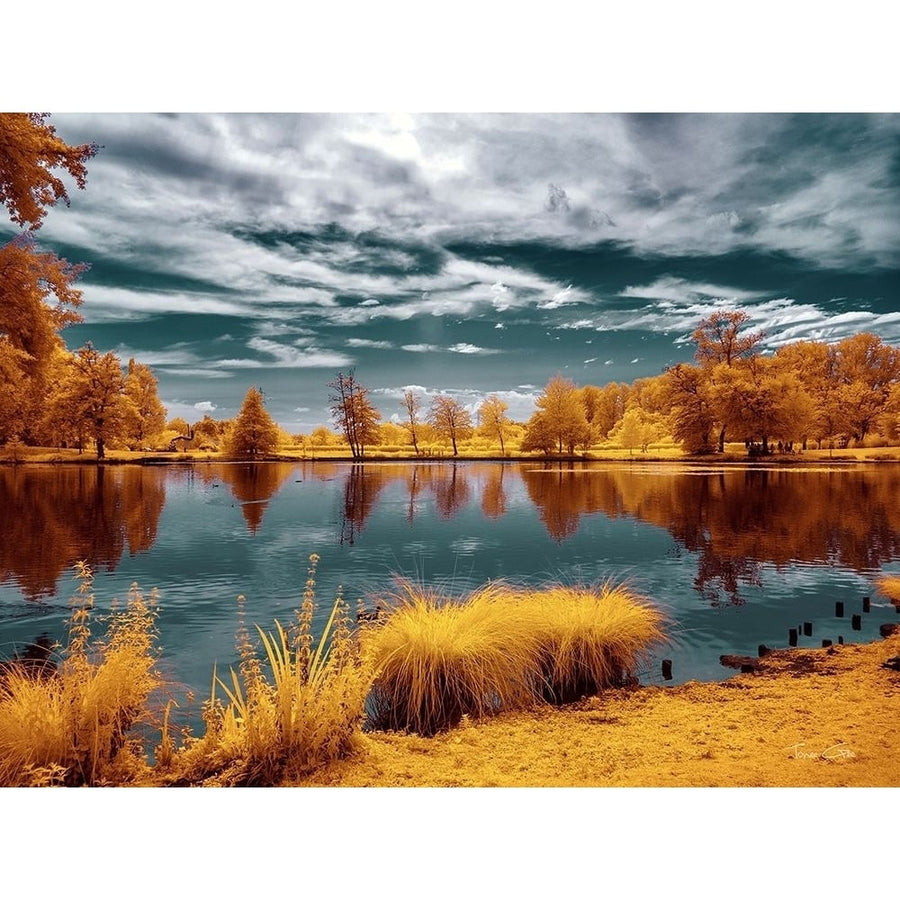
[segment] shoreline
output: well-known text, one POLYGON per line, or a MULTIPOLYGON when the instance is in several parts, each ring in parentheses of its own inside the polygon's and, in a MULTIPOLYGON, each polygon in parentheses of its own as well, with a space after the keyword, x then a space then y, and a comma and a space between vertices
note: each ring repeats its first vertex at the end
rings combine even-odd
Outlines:
POLYGON ((431 738, 389 733, 360 734, 357 755, 326 767, 293 785, 313 787, 829 787, 900 787, 900 673, 882 664, 900 653, 900 632, 889 637, 866 644, 842 644, 823 649, 779 649, 765 656, 754 673, 737 674, 719 683, 692 681, 670 687, 652 685, 613 689, 566 707, 542 707, 469 723, 431 738))
POLYGON ((839 456, 827 455, 830 451, 812 450, 793 455, 775 454, 766 457, 746 456, 729 453, 703 456, 645 455, 638 456, 566 455, 557 456, 507 455, 494 454, 451 456, 380 455, 376 453, 357 460, 345 455, 304 455, 282 454, 254 459, 161 451, 152 455, 134 451, 112 451, 113 455, 99 460, 95 454, 60 451, 46 451, 21 459, 0 458, 0 466, 69 465, 113 466, 127 465, 162 466, 225 463, 344 463, 355 465, 394 463, 403 464, 434 465, 474 462, 552 464, 595 463, 622 465, 640 465, 667 464, 701 467, 741 466, 755 468, 800 468, 825 465, 850 467, 867 463, 900 463, 900 447, 864 448, 841 451, 839 456))

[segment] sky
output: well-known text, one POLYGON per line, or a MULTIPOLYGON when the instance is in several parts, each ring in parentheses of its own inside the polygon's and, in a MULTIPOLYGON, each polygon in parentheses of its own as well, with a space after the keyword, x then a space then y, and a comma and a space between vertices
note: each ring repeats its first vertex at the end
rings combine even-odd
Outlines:
POLYGON ((547 380, 559 372, 579 385, 634 380, 692 358, 691 330, 714 310, 742 308, 767 335, 767 350, 796 339, 836 340, 866 329, 900 345, 900 114, 610 113, 308 113, 250 114, 58 113, 50 119, 68 143, 95 142, 103 147, 90 163, 86 191, 71 190, 71 206, 53 208, 38 235, 39 244, 92 267, 82 278, 84 323, 63 332, 71 350, 85 343, 152 365, 171 418, 233 417, 249 387, 261 387, 272 416, 293 434, 329 423, 327 381, 352 367, 386 420, 400 419, 403 389, 451 393, 472 409, 490 392, 508 402, 510 416, 524 421, 547 380))

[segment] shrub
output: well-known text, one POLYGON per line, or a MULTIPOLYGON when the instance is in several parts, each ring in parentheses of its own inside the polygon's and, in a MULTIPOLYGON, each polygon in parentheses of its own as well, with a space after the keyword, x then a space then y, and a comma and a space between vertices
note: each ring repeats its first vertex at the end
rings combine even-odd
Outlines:
POLYGON ((879 591, 890 599, 895 605, 900 606, 900 575, 885 575, 876 580, 876 585, 879 591))
POLYGON ((383 623, 364 630, 363 650, 377 674, 370 699, 370 724, 377 729, 412 731, 429 736, 458 723, 464 714, 477 716, 525 705, 534 698, 529 669, 537 647, 532 630, 527 622, 509 614, 506 590, 490 584, 458 602, 403 581, 396 593, 379 600, 389 611, 383 623))
POLYGON ((72 786, 120 783, 135 780, 146 768, 141 742, 131 737, 132 727, 149 718, 148 699, 161 682, 156 667, 154 596, 147 601, 133 584, 125 609, 111 615, 105 641, 91 643, 90 618, 94 600, 91 569, 81 561, 75 568, 80 585, 69 624, 69 638, 56 671, 45 666, 41 672, 11 664, 0 682, 0 785, 13 786, 60 784, 72 786))
POLYGON ((166 781, 192 784, 204 780, 226 785, 273 785, 302 776, 329 761, 350 754, 372 680, 370 669, 361 661, 349 623, 348 608, 339 593, 316 649, 312 649, 311 628, 315 605, 315 572, 319 556, 312 554, 303 604, 291 633, 276 621, 274 635, 258 628, 271 678, 265 672, 242 623, 238 631, 239 671, 231 670, 228 682, 213 676, 213 690, 204 710, 205 733, 201 739, 190 739, 176 752, 165 728, 158 758, 166 781), (216 698, 217 687, 225 693, 227 704, 216 698))
POLYGON ((539 637, 538 665, 540 674, 539 684, 542 698, 554 703, 567 703, 597 693, 605 688, 622 684, 633 675, 649 648, 663 639, 662 617, 659 611, 626 587, 606 584, 598 588, 557 585, 544 590, 527 592, 516 599, 522 613, 531 619, 539 637))
POLYGON ((379 601, 390 611, 383 623, 365 631, 362 648, 377 674, 370 699, 370 723, 374 728, 413 731, 428 736, 457 724, 464 715, 481 716, 508 709, 522 708, 545 699, 560 704, 623 682, 652 644, 663 639, 661 613, 626 588, 606 585, 598 589, 556 586, 542 590, 520 590, 492 583, 457 602, 401 581, 400 591, 379 601))

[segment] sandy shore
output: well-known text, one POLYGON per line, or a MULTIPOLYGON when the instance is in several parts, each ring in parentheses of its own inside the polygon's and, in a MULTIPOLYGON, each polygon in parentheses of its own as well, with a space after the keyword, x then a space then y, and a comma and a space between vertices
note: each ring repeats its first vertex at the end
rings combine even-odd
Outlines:
POLYGON ((762 659, 759 672, 737 675, 721 683, 692 682, 672 687, 652 686, 614 690, 563 709, 547 708, 470 723, 432 739, 396 734, 361 735, 358 755, 336 763, 301 782, 311 786, 456 786, 577 787, 600 786, 779 786, 900 786, 900 673, 881 664, 900 653, 900 633, 888 638, 868 645, 849 644, 821 650, 779 650, 762 659))

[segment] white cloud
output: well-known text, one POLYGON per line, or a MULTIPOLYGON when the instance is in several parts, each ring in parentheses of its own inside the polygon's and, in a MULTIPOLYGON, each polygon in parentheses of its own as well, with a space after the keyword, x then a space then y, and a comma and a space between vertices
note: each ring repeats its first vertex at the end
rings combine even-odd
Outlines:
POLYGON ((353 359, 337 351, 323 350, 308 346, 290 346, 260 337, 253 337, 247 343, 247 347, 272 357, 265 362, 246 358, 234 358, 216 361, 212 365, 223 369, 236 368, 337 368, 353 364, 353 359))
POLYGON ((210 401, 201 401, 193 404, 194 409, 200 412, 207 413, 211 413, 217 409, 217 406, 210 401))
POLYGON ((499 350, 484 348, 467 343, 457 343, 447 348, 450 352, 468 355, 476 354, 483 355, 488 355, 503 352, 499 350))
POLYGON ((441 348, 435 345, 429 344, 409 344, 405 345, 402 345, 401 349, 408 352, 417 353, 424 353, 439 352, 441 348))
POLYGON ((347 346, 355 348, 389 349, 393 349, 394 345, 389 341, 384 341, 360 338, 348 338, 345 342, 347 346))

